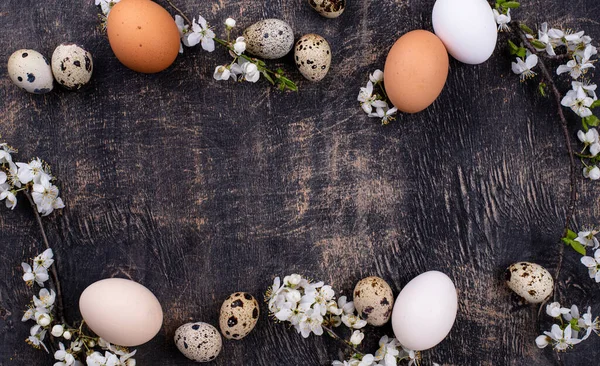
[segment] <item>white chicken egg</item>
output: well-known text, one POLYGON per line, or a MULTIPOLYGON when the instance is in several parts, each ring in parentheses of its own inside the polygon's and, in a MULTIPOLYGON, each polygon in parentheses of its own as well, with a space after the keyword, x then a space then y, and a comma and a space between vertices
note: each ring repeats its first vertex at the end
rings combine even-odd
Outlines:
POLYGON ((496 46, 497 38, 497 29, 493 11, 486 0, 437 0, 433 8, 432 21, 435 34, 441 39, 449 53, 457 60, 467 64, 481 64, 490 58, 496 46))
POLYGON ((392 326, 396 337, 402 345, 412 350, 419 351, 425 350, 433 347, 442 341, 448 334, 452 328, 456 318, 458 305, 456 289, 451 279, 443 273, 438 271, 429 271, 416 277, 405 286, 396 300, 392 315, 392 326))

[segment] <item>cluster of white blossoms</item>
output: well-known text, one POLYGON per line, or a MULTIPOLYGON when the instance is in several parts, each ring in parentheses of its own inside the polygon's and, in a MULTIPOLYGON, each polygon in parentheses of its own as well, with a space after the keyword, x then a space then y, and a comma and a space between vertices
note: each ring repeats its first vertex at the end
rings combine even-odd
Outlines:
MULTIPOLYGON (((408 361, 408 366, 418 365, 421 358, 420 353, 407 349, 400 344, 397 339, 393 338, 391 339, 387 336, 383 336, 379 342, 379 347, 375 354, 355 354, 350 359, 343 361, 334 361, 331 366, 396 366, 402 361, 408 361)), ((436 363, 433 363, 433 366, 440 366, 436 363)))
MULTIPOLYGON (((266 297, 270 314, 275 319, 282 322, 289 322, 305 339, 311 334, 322 335, 325 331, 335 338, 340 338, 331 330, 343 324, 353 332, 345 343, 353 347, 361 344, 365 336, 361 329, 367 325, 366 321, 360 318, 355 309, 353 302, 348 300, 346 296, 342 296, 336 301, 335 293, 332 287, 321 282, 312 282, 298 274, 293 274, 284 277, 282 282, 279 277, 275 278, 273 285, 267 292, 266 297)), ((348 361, 333 361, 332 366, 396 366, 399 361, 407 360, 409 365, 417 364, 420 359, 420 353, 404 348, 396 339, 385 336, 380 339, 379 348, 375 354, 369 354, 355 353, 348 361)))
MULTIPOLYGON (((578 138, 584 145, 583 154, 589 147, 589 156, 592 158, 599 158, 598 154, 600 153, 600 139, 599 134, 596 128, 591 128, 586 132, 582 131, 578 131, 578 138)), ((596 180, 600 179, 600 169, 597 164, 586 164, 583 169, 583 174, 585 178, 589 178, 591 180, 596 180)))
POLYGON ((132 357, 136 351, 129 353, 126 348, 113 345, 100 338, 85 336, 82 332, 82 328, 76 329, 70 328, 66 325, 56 321, 55 316, 53 312, 57 295, 54 290, 45 288, 45 284, 50 278, 48 271, 55 261, 52 249, 48 249, 33 259, 31 264, 22 263, 24 274, 22 278, 30 287, 36 284, 41 288, 38 295, 34 295, 22 318, 22 322, 34 321, 35 325, 30 328, 30 335, 25 341, 35 348, 50 352, 44 342, 49 332, 58 342, 58 350, 53 354, 56 361, 53 366, 81 366, 85 365, 77 359, 85 359, 87 366, 136 366, 136 361, 132 357), (97 346, 102 349, 104 353, 90 351, 97 346))
POLYGON ((560 323, 553 324, 550 331, 546 331, 541 335, 536 338, 535 342, 539 348, 544 348, 550 345, 557 351, 564 351, 576 345, 589 338, 593 331, 597 334, 600 330, 599 317, 593 319, 590 306, 585 314, 580 314, 577 306, 573 305, 570 309, 562 307, 557 301, 546 306, 546 313, 560 323))
MULTIPOLYGON (((312 283, 298 274, 293 274, 284 277, 283 284, 279 277, 275 278, 273 285, 267 294, 268 307, 271 315, 281 322, 290 322, 305 339, 312 333, 316 335, 322 335, 325 327, 339 327, 343 322, 349 329, 357 330, 366 326, 367 322, 358 316, 352 301, 348 302, 345 296, 340 297, 336 302, 335 293, 331 287, 321 282, 312 283)), ((353 341, 359 344, 362 339, 360 332, 353 335, 353 341)))
POLYGON ((17 193, 26 190, 30 192, 38 212, 43 216, 47 216, 55 210, 64 207, 63 201, 59 196, 59 191, 57 187, 52 184, 53 178, 49 171, 49 167, 38 158, 34 159, 30 163, 13 162, 12 154, 18 152, 5 143, 0 143, 0 201, 4 200, 7 207, 11 209, 15 208, 17 204, 17 193))
POLYGON ((574 240, 582 244, 586 249, 591 248, 594 252, 594 257, 585 255, 580 260, 583 265, 587 267, 590 278, 594 279, 596 283, 600 283, 600 249, 597 249, 600 247, 600 243, 596 237, 599 232, 596 230, 590 230, 588 231, 578 232, 578 237, 574 240))
POLYGON ((390 108, 386 100, 385 91, 383 84, 383 79, 384 73, 380 70, 376 70, 371 74, 369 76, 369 80, 366 86, 361 88, 357 98, 364 112, 370 117, 380 118, 384 126, 395 119, 394 115, 398 112, 397 107, 390 108), (374 86, 379 86, 383 95, 376 93, 374 95, 374 86))

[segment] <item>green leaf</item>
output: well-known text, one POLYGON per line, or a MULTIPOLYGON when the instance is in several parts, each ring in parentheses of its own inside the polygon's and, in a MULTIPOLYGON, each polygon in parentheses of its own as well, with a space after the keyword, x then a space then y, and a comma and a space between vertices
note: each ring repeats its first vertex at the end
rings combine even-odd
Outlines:
POLYGON ((543 82, 541 82, 538 87, 538 90, 543 97, 545 97, 547 96, 547 92, 546 91, 547 85, 543 82))
POLYGON ((496 4, 501 4, 506 3, 507 0, 496 0, 496 4))
POLYGON ((585 123, 587 125, 597 127, 600 123, 600 119, 597 117, 593 115, 583 118, 583 123, 585 123))
POLYGON ((546 45, 538 40, 532 40, 531 43, 536 49, 545 49, 546 47, 546 45))
POLYGON ((509 1, 502 4, 502 7, 507 8, 516 8, 520 7, 520 3, 515 1, 509 1))
POLYGON ((524 24, 520 24, 520 29, 527 33, 531 35, 533 35, 535 34, 532 29, 528 27, 528 26, 524 24))
POLYGON ((273 86, 275 83, 272 78, 268 73, 269 72, 263 71, 262 73, 266 80, 267 79, 273 86))
POLYGON ((520 47, 517 52, 516 54, 517 56, 523 58, 521 59, 525 59, 527 52, 526 48, 520 47))
POLYGON ((567 238, 563 238, 562 241, 566 243, 565 244, 572 247, 575 251, 584 256, 587 254, 586 249, 582 244, 578 242, 567 238))
POLYGON ((577 238, 578 236, 578 234, 573 231, 569 229, 568 228, 567 234, 567 238, 573 240, 577 238))
POLYGON ((510 40, 508 40, 509 50, 511 55, 516 55, 517 52, 519 48, 515 43, 510 40))
POLYGON ((597 101, 594 101, 590 107, 590 109, 597 108, 595 107, 600 107, 600 100, 595 100, 597 101))

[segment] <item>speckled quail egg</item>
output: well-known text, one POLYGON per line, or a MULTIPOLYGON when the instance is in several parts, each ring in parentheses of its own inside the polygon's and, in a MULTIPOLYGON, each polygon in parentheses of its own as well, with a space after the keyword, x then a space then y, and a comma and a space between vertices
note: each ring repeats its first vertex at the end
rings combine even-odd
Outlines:
POLYGON ((309 5, 314 9, 322 16, 328 18, 336 18, 340 16, 344 11, 346 7, 346 0, 308 0, 309 5))
POLYGON ((388 322, 392 313, 394 302, 394 298, 392 290, 385 280, 379 277, 372 276, 363 279, 356 284, 354 291, 354 305, 360 316, 370 324, 374 326, 381 326, 388 322))
POLYGON ((275 59, 283 57, 289 53, 293 47, 294 43, 294 37, 292 27, 287 23, 278 19, 267 19, 258 22, 245 29, 243 33, 246 44, 246 49, 250 54, 267 59, 275 59))
POLYGON ((26 49, 22 49, 15 52, 9 57, 7 70, 10 77, 14 84, 20 87, 30 93, 39 94, 43 94, 52 91, 53 87, 53 78, 50 64, 44 56, 35 50, 26 49))
POLYGON ((553 294, 554 281, 550 273, 543 267, 535 263, 523 262, 518 262, 509 266, 505 272, 505 279, 509 288, 528 302, 534 304, 541 303, 548 299, 553 294))
POLYGON ((257 323, 259 316, 259 305, 256 299, 250 294, 242 292, 238 292, 229 296, 221 306, 219 322, 221 331, 225 338, 238 340, 243 338, 249 334, 254 328, 257 323))
POLYGON ((174 338, 177 347, 181 353, 191 360, 198 362, 209 362, 215 359, 220 353, 222 346, 222 340, 221 336, 216 328, 209 324, 201 322, 195 323, 188 323, 181 326, 176 330, 174 338))
POLYGON ((308 34, 303 36, 296 42, 295 49, 295 62, 301 74, 307 79, 311 81, 321 81, 326 75, 330 68, 332 55, 329 43, 322 37, 316 34, 308 34))
POLYGON ((75 90, 79 89, 90 81, 93 70, 93 62, 92 55, 82 47, 72 43, 63 43, 54 50, 51 61, 52 72, 57 82, 64 87, 70 90, 75 90))

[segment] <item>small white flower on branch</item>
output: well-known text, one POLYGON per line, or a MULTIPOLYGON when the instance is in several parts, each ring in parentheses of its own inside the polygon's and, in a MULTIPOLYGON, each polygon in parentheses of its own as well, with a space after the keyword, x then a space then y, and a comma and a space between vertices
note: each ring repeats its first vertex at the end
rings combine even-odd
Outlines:
POLYGON ((395 119, 394 115, 399 111, 395 107, 390 109, 386 106, 385 108, 376 108, 376 112, 375 113, 371 113, 370 112, 369 117, 376 117, 381 118, 382 122, 383 125, 388 124, 395 119))
POLYGON ((29 163, 30 164, 16 162, 18 169, 17 175, 22 184, 27 184, 31 182, 39 184, 44 176, 49 182, 52 178, 44 169, 42 161, 38 157, 29 163))
POLYGON ((583 172, 584 177, 594 181, 600 179, 600 169, 596 166, 591 166, 587 167, 584 167, 583 172))
POLYGON ((209 52, 213 52, 215 49, 215 41, 214 43, 215 34, 208 26, 207 21, 201 16, 198 17, 198 23, 194 17, 192 22, 192 26, 191 31, 188 31, 183 37, 183 43, 188 47, 192 47, 200 43, 203 49, 209 52))
POLYGON ((523 81, 526 79, 534 77, 536 74, 532 69, 537 66, 538 60, 538 56, 534 54, 528 54, 524 62, 520 57, 516 57, 516 62, 511 63, 513 73, 520 75, 521 81, 523 81))
POLYGON ((42 348, 47 352, 49 351, 43 342, 44 339, 46 334, 46 330, 41 327, 43 326, 38 325, 34 325, 30 330, 30 335, 26 340, 26 342, 35 348, 39 349, 42 348))
POLYGON ((41 266, 47 269, 54 263, 53 255, 54 256, 52 249, 48 248, 43 253, 36 256, 33 260, 34 265, 41 266))
POLYGON ((56 294, 54 290, 49 291, 44 288, 39 291, 39 298, 34 295, 33 300, 34 305, 38 310, 42 309, 46 309, 47 311, 51 311, 55 302, 56 294))
POLYGON ((41 327, 46 327, 51 324, 52 320, 52 319, 51 315, 47 313, 42 311, 38 311, 35 315, 35 319, 38 325, 43 326, 41 327))
POLYGON ((260 76, 260 72, 258 71, 258 67, 254 63, 244 60, 242 61, 246 61, 241 64, 241 72, 242 70, 241 76, 247 81, 252 83, 256 83, 259 80, 260 76))
POLYGON ((384 74, 381 70, 377 69, 371 74, 369 76, 370 81, 375 84, 379 82, 383 81, 384 74))
POLYGON ((54 358, 59 361, 63 361, 57 364, 62 364, 63 365, 68 366, 74 365, 76 361, 74 357, 70 352, 70 350, 66 350, 64 344, 61 342, 59 342, 59 350, 57 350, 54 354, 54 358))
POLYGON ((583 55, 575 54, 574 59, 569 61, 568 61, 566 65, 560 65, 557 69, 557 75, 561 75, 563 73, 569 72, 573 79, 578 79, 581 75, 585 73, 588 68, 594 68, 594 66, 590 59, 594 50, 593 46, 589 45, 584 49, 583 55))
POLYGON ((213 76, 215 80, 221 81, 221 80, 225 81, 229 79, 231 75, 231 72, 227 66, 220 65, 222 66, 216 66, 213 76))
POLYGON ((570 324, 563 330, 561 328, 558 324, 554 324, 552 327, 550 332, 547 331, 542 335, 536 338, 536 345, 540 348, 544 348, 550 344, 558 351, 563 351, 581 342, 581 339, 572 338, 572 328, 570 324))
POLYGON ((373 112, 373 108, 384 108, 388 106, 386 102, 382 100, 378 99, 378 95, 373 95, 373 84, 370 80, 365 88, 361 88, 357 99, 361 104, 361 106, 365 113, 370 114, 373 112))
POLYGON ((33 187, 32 197, 37 207, 38 211, 42 216, 46 216, 53 212, 53 210, 57 209, 64 208, 63 200, 59 197, 59 191, 57 187, 50 183, 49 179, 43 175, 39 184, 34 184, 33 187))
POLYGON ((64 329, 63 325, 61 325, 57 324, 52 327, 51 332, 52 336, 57 337, 57 338, 62 336, 64 333, 64 329))
POLYGON ((497 11, 499 10, 493 9, 494 16, 497 24, 498 24, 498 32, 509 31, 510 29, 511 28, 507 25, 509 24, 511 20, 510 9, 508 9, 506 14, 502 14, 497 11))
POLYGON ((364 333, 363 333, 359 330, 355 330, 351 336, 350 339, 350 343, 356 346, 360 345, 364 338, 364 333))
POLYGON ((560 317, 562 315, 570 313, 570 309, 562 307, 561 307, 560 303, 556 302, 554 302, 546 306, 546 313, 550 316, 554 318, 560 317))
POLYGON ((233 45, 234 51, 238 56, 245 52, 246 48, 246 44, 245 39, 244 37, 238 37, 233 45))
POLYGON ((227 18, 225 22, 226 27, 229 29, 231 29, 235 27, 236 26, 236 22, 235 20, 231 18, 227 18))
POLYGON ((4 183, 0 185, 0 201, 5 200, 6 207, 12 210, 16 207, 17 203, 17 199, 16 196, 13 191, 10 190, 10 186, 8 184, 4 183))
POLYGON ((595 250, 594 257, 588 256, 583 256, 581 259, 581 263, 587 267, 589 274, 590 278, 594 279, 598 283, 600 283, 600 250, 595 250))
POLYGON ((600 244, 598 240, 598 239, 594 236, 598 234, 598 232, 594 230, 590 230, 592 231, 582 231, 578 233, 578 237, 574 240, 580 243, 585 246, 592 247, 594 250, 600 247, 600 244))
POLYGON ((24 272, 23 279, 29 286, 32 286, 35 281, 40 287, 44 287, 44 282, 48 280, 49 278, 48 272, 46 268, 40 266, 36 266, 32 269, 30 265, 26 263, 21 264, 24 272))
POLYGON ((566 95, 561 101, 561 105, 571 108, 576 114, 582 118, 588 117, 592 115, 591 109, 589 108, 594 102, 593 98, 589 97, 585 90, 581 87, 577 87, 576 89, 569 90, 566 95))
MULTIPOLYGON (((184 18, 179 15, 175 15, 175 22, 177 27, 179 31, 180 39, 182 39, 189 30, 189 25, 185 24, 184 18)), ((179 53, 183 53, 183 46, 182 42, 180 42, 180 46, 179 53)))

